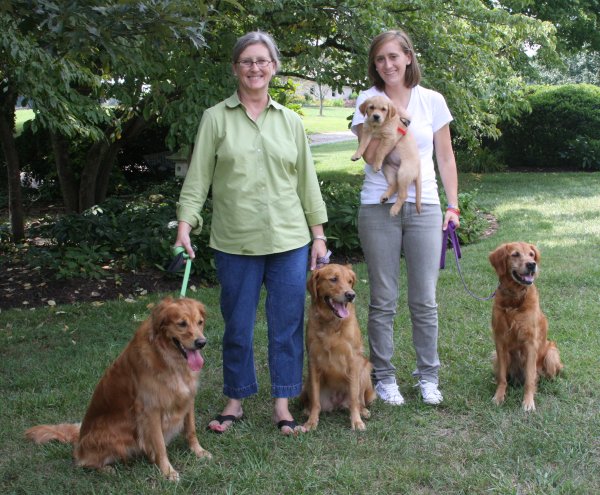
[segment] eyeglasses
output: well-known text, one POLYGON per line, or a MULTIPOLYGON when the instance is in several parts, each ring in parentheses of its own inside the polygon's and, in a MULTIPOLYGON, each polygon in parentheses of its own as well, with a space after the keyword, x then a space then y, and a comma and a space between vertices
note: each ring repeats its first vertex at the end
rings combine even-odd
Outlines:
POLYGON ((236 62, 239 65, 247 69, 251 68, 255 63, 259 68, 263 68, 267 66, 268 64, 272 62, 272 60, 266 59, 259 59, 255 60, 249 59, 243 59, 236 62))

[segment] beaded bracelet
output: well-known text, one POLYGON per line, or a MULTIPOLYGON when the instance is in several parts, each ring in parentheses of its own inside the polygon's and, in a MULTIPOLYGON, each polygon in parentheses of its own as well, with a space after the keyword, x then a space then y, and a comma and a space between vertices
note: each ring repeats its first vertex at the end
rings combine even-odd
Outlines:
POLYGON ((454 213, 458 216, 460 216, 460 211, 459 209, 454 207, 448 206, 446 210, 446 211, 450 211, 454 213))

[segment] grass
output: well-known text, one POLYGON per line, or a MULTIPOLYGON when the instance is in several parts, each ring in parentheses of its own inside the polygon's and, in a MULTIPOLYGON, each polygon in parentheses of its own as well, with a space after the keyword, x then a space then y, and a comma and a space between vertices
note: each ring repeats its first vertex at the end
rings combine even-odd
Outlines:
MULTIPOLYGON (((489 359, 493 348, 489 327, 492 303, 475 300, 463 290, 451 252, 439 282, 441 385, 446 401, 435 409, 420 402, 410 374, 415 365, 403 284, 395 333, 397 377, 408 404, 398 409, 375 401, 365 433, 352 432, 346 412, 323 415, 318 430, 296 438, 282 438, 270 421, 269 375, 266 366, 266 325, 262 304, 257 318, 255 342, 260 393, 245 402, 246 420, 224 435, 208 434, 204 426, 223 407, 220 339, 223 330, 218 301, 218 288, 203 288, 193 294, 209 307, 206 359, 197 400, 197 420, 200 443, 215 456, 211 461, 197 461, 179 437, 168 449, 171 461, 183 477, 178 485, 163 480, 158 470, 144 459, 118 466, 114 475, 86 471, 72 466, 70 445, 36 446, 23 441, 22 430, 37 423, 80 420, 100 374, 122 349, 159 294, 145 296, 132 303, 108 301, 100 307, 83 304, 31 310, 10 310, 0 314, 0 494, 168 493, 285 494, 587 494, 600 492, 600 395, 597 378, 600 349, 600 249, 600 174, 518 174, 462 175, 460 188, 476 191, 478 202, 497 217, 499 228, 493 236, 463 248, 461 267, 470 290, 480 295, 490 295, 497 282, 486 255, 500 243, 519 239, 537 244, 542 253, 541 276, 537 283, 543 308, 550 321, 550 335, 559 345, 566 372, 555 381, 541 381, 536 399, 537 412, 526 415, 521 409, 522 389, 509 388, 506 404, 498 408, 490 402, 495 388, 489 359)), ((358 276, 357 311, 363 332, 366 327, 368 292, 366 265, 359 263, 354 266, 358 276)), ((344 163, 348 153, 343 144, 319 147, 318 168, 344 163)), ((297 419, 305 419, 294 401, 293 408, 297 419)))
POLYGON ((22 132, 23 124, 30 119, 34 118, 34 114, 33 110, 25 109, 16 110, 16 119, 15 124, 16 134, 18 135, 22 132))
POLYGON ((353 108, 337 107, 323 107, 323 116, 319 115, 319 107, 302 107, 303 118, 306 134, 335 132, 339 132, 348 130, 348 122, 347 117, 353 114, 353 108))

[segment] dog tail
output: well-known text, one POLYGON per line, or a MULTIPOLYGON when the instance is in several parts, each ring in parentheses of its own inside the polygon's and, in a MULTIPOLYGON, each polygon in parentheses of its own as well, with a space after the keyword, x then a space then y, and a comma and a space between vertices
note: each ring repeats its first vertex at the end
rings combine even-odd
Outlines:
POLYGON ((38 444, 42 444, 51 441, 58 441, 62 443, 72 443, 78 442, 81 424, 77 423, 72 424, 68 423, 62 423, 64 424, 46 425, 41 425, 33 427, 25 431, 26 438, 38 444))
POLYGON ((560 356, 559 351, 556 345, 553 341, 549 341, 547 344, 546 354, 544 358, 543 365, 543 371, 545 375, 550 378, 554 378, 563 368, 563 365, 560 360, 560 356))

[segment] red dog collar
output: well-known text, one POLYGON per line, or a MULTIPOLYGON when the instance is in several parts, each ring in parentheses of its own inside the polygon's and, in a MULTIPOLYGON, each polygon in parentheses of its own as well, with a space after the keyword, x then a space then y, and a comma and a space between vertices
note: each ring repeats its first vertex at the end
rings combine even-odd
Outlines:
POLYGON ((406 135, 407 131, 401 128, 402 127, 397 127, 397 131, 404 136, 406 135))

